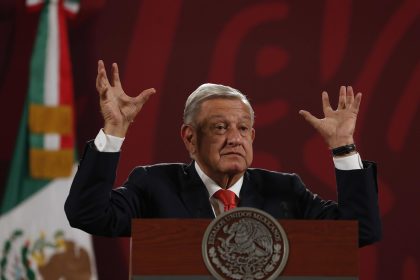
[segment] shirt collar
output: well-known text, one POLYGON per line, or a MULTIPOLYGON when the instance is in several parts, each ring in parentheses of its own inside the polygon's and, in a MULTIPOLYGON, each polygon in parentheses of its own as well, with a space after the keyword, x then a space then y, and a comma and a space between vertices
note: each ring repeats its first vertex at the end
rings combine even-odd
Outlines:
MULTIPOLYGON (((196 161, 194 161, 196 171, 206 187, 207 190, 209 194, 210 199, 216 191, 217 192, 219 189, 223 189, 220 186, 204 173, 196 161)), ((243 176, 241 176, 239 180, 233 185, 228 189, 233 192, 234 192, 237 197, 239 198, 239 194, 242 186, 243 180, 243 176)))

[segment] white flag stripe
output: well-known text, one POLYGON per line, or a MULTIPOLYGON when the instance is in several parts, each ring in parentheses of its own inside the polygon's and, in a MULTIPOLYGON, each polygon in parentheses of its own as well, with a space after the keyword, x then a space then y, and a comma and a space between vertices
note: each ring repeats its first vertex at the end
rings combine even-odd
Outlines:
POLYGON ((60 149, 61 147, 61 138, 59 134, 55 133, 46 133, 43 138, 44 140, 44 149, 47 150, 55 151, 60 149))
POLYGON ((34 6, 40 4, 44 2, 44 0, 27 0, 26 3, 27 6, 34 6))
POLYGON ((59 106, 59 50, 58 21, 58 6, 55 0, 51 2, 48 6, 49 11, 48 15, 48 19, 49 23, 48 26, 48 33, 46 54, 44 89, 44 104, 48 106, 59 106))

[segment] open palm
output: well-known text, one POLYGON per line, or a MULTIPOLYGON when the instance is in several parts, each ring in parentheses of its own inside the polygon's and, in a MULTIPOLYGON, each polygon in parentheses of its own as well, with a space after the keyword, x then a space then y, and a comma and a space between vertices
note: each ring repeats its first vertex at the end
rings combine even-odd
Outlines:
POLYGON ((328 93, 324 91, 322 94, 322 99, 324 118, 320 119, 317 118, 307 111, 303 110, 299 112, 321 135, 331 149, 354 143, 353 135, 355 130, 356 122, 362 95, 360 91, 355 97, 352 87, 347 87, 341 86, 340 89, 338 106, 336 110, 333 110, 329 101, 328 93))

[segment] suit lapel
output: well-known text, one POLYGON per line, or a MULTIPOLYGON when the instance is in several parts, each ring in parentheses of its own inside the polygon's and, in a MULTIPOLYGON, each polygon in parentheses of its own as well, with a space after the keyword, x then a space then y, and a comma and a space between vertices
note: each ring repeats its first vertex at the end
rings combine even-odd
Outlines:
POLYGON ((264 201, 264 199, 260 191, 260 186, 259 186, 251 181, 250 175, 248 171, 244 173, 244 179, 242 187, 240 193, 240 200, 238 206, 241 207, 251 207, 261 209, 263 209, 264 201))
POLYGON ((183 202, 185 206, 188 210, 193 218, 214 218, 214 214, 210 204, 209 197, 207 190, 204 184, 198 175, 195 169, 193 161, 190 165, 186 166, 183 176, 185 176, 184 184, 181 188, 180 195, 183 202))

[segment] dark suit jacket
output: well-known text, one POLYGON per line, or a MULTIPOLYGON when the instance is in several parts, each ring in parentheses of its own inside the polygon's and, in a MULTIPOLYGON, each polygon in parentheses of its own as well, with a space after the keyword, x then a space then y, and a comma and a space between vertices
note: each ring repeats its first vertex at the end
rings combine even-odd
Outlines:
MULTIPOLYGON (((65 211, 70 224, 92 234, 110 236, 129 236, 131 231, 131 218, 214 218, 207 190, 197 173, 193 164, 161 164, 135 168, 122 187, 112 190, 119 157, 119 153, 100 153, 89 143, 86 148, 65 204, 65 211)), ((264 210, 278 219, 355 219, 359 221, 359 245, 364 246, 380 239, 381 229, 377 198, 376 167, 375 163, 365 162, 365 169, 345 171, 336 170, 338 194, 338 203, 324 200, 309 191, 297 175, 250 168, 246 171, 240 195, 239 207, 252 207, 264 210)))

